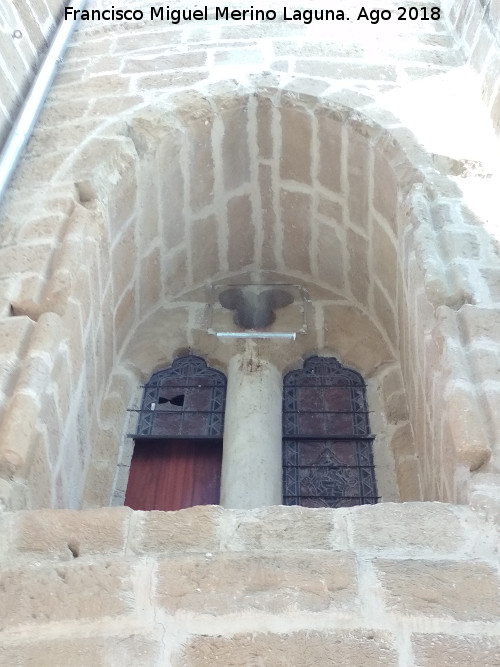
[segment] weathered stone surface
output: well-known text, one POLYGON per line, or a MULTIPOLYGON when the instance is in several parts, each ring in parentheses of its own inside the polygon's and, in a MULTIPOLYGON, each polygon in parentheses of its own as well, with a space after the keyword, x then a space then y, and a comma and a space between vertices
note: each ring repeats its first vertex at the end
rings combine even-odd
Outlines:
POLYGON ((287 190, 282 190, 280 195, 281 213, 281 221, 284 236, 283 245, 283 256, 286 268, 290 270, 296 270, 306 272, 310 272, 310 265, 309 248, 311 232, 311 195, 287 190))
POLYGON ((159 553, 211 552, 219 550, 219 538, 217 532, 217 520, 222 509, 217 506, 198 506, 176 512, 160 512, 156 511, 136 513, 129 545, 130 549, 136 554, 159 553))
POLYGON ((282 179, 293 180, 303 183, 311 183, 311 172, 310 168, 311 160, 312 120, 308 113, 301 107, 286 107, 280 110, 282 135, 281 146, 280 173, 282 179))
POLYGON ((221 536, 227 548, 232 549, 285 551, 303 549, 328 549, 345 539, 345 532, 338 524, 330 510, 314 509, 299 507, 268 507, 250 513, 246 512, 242 513, 237 512, 225 513, 221 518, 221 536))
POLYGON ((500 663, 500 640, 496 637, 484 635, 477 636, 459 637, 451 635, 429 633, 431 634, 413 634, 411 640, 416 663, 420 667, 468 667, 494 667, 500 663))
POLYGON ((44 510, 33 512, 22 512, 15 514, 14 546, 21 554, 65 560, 97 554, 123 553, 128 533, 128 524, 132 511, 128 508, 104 508, 97 510, 78 511, 68 510, 44 510))
MULTIPOLYGON (((346 517, 351 527, 353 543, 354 547, 378 551, 383 550, 404 553, 410 551, 415 555, 425 553, 447 555, 461 551, 466 536, 465 531, 470 529, 465 522, 462 522, 460 514, 451 506, 437 503, 406 503, 402 504, 384 503, 376 506, 364 506, 350 510, 346 517)), ((470 512, 472 521, 475 515, 470 512)))
POLYGON ((254 259, 254 246, 255 230, 252 212, 251 200, 247 194, 230 199, 227 206, 227 218, 229 235, 228 256, 228 265, 230 270, 238 270, 252 263, 254 259))
POLYGON ((494 569, 485 563, 473 561, 462 562, 414 560, 394 561, 380 559, 374 562, 377 575, 383 587, 386 608, 394 613, 399 613, 405 616, 420 616, 444 618, 451 618, 463 621, 492 621, 497 619, 500 612, 500 583, 494 569))
POLYGON ((357 609, 356 594, 356 575, 353 557, 342 553, 295 553, 269 554, 263 552, 249 555, 236 553, 210 554, 171 559, 159 563, 157 590, 158 603, 169 612, 184 611, 211 614, 226 614, 248 610, 258 610, 276 613, 294 610, 311 611, 324 611, 330 609, 353 611, 357 609))
POLYGON ((321 665, 335 667, 368 667, 394 667, 398 664, 397 653, 391 636, 383 633, 372 633, 360 630, 332 633, 314 632, 293 632, 289 634, 266 634, 262 633, 242 634, 227 638, 221 637, 194 637, 187 645, 173 660, 173 667, 201 667, 207 665, 225 665, 233 667, 245 667, 258 664, 263 667, 281 667, 315 665, 321 665))
POLYGON ((4 628, 28 624, 32 625, 56 621, 94 619, 105 617, 115 617, 127 613, 131 608, 132 593, 130 580, 125 579, 130 576, 129 567, 123 563, 108 562, 90 565, 66 564, 52 568, 32 566, 28 568, 4 570, 0 572, 0 626, 4 628))
POLYGON ((0 649, 0 664, 28 667, 66 667, 70 665, 74 667, 133 667, 137 665, 149 666, 157 663, 160 658, 162 647, 160 639, 151 637, 132 629, 122 636, 81 638, 80 637, 37 640, 32 639, 25 643, 16 643, 4 644, 0 649))

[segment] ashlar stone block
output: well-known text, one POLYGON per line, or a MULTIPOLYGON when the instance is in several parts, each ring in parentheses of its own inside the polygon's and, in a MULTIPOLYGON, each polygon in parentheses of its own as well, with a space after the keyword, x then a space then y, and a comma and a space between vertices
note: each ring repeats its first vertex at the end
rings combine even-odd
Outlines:
POLYGON ((214 637, 206 636, 193 638, 173 660, 173 667, 204 667, 208 665, 227 665, 233 667, 248 667, 255 665, 261 667, 281 667, 318 665, 332 667, 396 667, 398 660, 393 638, 387 633, 369 632, 362 630, 345 630, 334 633, 304 631, 279 634, 266 633, 238 634, 231 637, 214 637))
POLYGON ((259 610, 274 613, 295 610, 318 612, 333 609, 354 611, 358 609, 356 598, 356 575, 353 556, 342 553, 301 553, 293 552, 277 554, 262 553, 256 554, 228 553, 193 556, 167 560, 159 563, 157 592, 158 603, 168 612, 189 611, 206 614, 227 614, 250 610, 259 610))
POLYGON ((311 183, 311 169, 312 117, 302 107, 285 106, 280 110, 282 135, 281 142, 280 175, 282 179, 293 180, 303 183, 311 183))
POLYGON ((230 270, 237 270, 249 265, 254 261, 254 255, 255 231, 250 195, 240 195, 229 200, 227 206, 227 220, 229 236, 228 257, 228 265, 230 270))
POLYGON ((69 510, 44 510, 20 512, 14 515, 14 548, 22 555, 67 560, 95 554, 123 553, 128 531, 128 523, 133 510, 122 508, 104 508, 96 510, 79 511, 69 510))
POLYGON ((446 561, 410 560, 394 561, 381 559, 374 561, 375 570, 383 588, 386 608, 391 612, 408 616, 444 618, 473 622, 497 621, 500 612, 500 583, 496 572, 489 564, 476 561, 464 561, 460 562, 446 561))
POLYGON ((219 550, 219 540, 217 532, 217 520, 222 511, 219 506, 199 506, 173 512, 162 512, 156 511, 135 513, 134 521, 130 541, 130 548, 133 553, 140 555, 155 553, 165 554, 199 552, 199 553, 214 552, 219 550))
POLYGON ((312 199, 310 195, 304 193, 287 190, 282 190, 280 195, 281 217, 284 238, 283 245, 283 256, 286 268, 290 270, 296 270, 310 273, 310 260, 309 251, 311 232, 311 215, 312 199))
POLYGON ((7 628, 60 621, 94 619, 119 616, 128 613, 131 609, 133 597, 128 564, 106 562, 87 565, 62 564, 55 567, 35 567, 0 571, 0 627, 7 628))
POLYGON ((480 635, 457 636, 444 634, 422 634, 414 633, 411 638, 412 646, 416 661, 419 667, 460 667, 494 667, 500 663, 500 640, 496 637, 480 635))

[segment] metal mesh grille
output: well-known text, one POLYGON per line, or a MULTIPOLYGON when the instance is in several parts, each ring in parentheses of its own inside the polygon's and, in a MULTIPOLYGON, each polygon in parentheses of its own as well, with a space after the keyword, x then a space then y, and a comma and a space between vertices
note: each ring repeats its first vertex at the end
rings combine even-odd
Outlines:
POLYGON ((370 433, 364 381, 357 372, 344 367, 334 358, 312 357, 304 363, 304 368, 287 374, 284 380, 283 405, 283 502, 287 505, 300 505, 314 507, 342 507, 363 504, 372 504, 378 502, 372 452, 372 442, 374 438, 370 433))
POLYGON ((208 367, 202 358, 190 355, 176 359, 169 368, 154 373, 145 387, 136 431, 133 437, 137 438, 180 437, 221 438, 223 433, 226 387, 226 379, 223 373, 208 367))

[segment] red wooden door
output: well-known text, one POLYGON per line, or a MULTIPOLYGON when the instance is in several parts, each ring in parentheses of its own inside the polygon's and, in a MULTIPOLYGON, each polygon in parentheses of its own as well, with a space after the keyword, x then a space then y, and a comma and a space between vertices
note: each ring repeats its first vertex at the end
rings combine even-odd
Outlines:
POLYGON ((204 439, 164 439, 160 440, 136 439, 124 505, 136 510, 176 510, 199 505, 219 503, 220 493, 220 480, 222 457, 222 440, 204 439))

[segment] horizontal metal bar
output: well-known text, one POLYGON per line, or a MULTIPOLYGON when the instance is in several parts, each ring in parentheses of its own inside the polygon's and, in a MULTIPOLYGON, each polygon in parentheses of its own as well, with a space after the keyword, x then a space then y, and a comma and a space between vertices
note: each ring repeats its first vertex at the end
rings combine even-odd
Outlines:
POLYGON ((302 441, 306 440, 323 441, 341 441, 345 440, 352 441, 350 440, 372 441, 375 439, 376 435, 336 435, 326 436, 323 434, 319 435, 283 435, 282 438, 284 440, 291 440, 302 441))
POLYGON ((153 409, 127 409, 127 412, 133 412, 151 414, 174 414, 178 415, 185 414, 213 414, 217 415, 224 414, 224 409, 212 410, 187 410, 183 409, 175 410, 168 410, 155 408, 153 409))
POLYGON ((131 438, 135 440, 208 440, 222 440, 222 435, 205 435, 165 434, 161 435, 155 434, 148 434, 129 433, 125 436, 128 438, 131 438))
POLYGON ((302 469, 311 468, 317 469, 318 468, 333 469, 347 469, 345 468, 354 469, 375 469, 375 466, 372 464, 344 465, 307 465, 283 464, 283 468, 298 468, 302 469))
POLYGON ((377 501, 381 498, 378 496, 337 496, 319 495, 315 496, 309 495, 308 496, 304 495, 299 496, 293 495, 284 495, 282 499, 295 499, 300 500, 311 499, 340 500, 373 500, 377 501))

